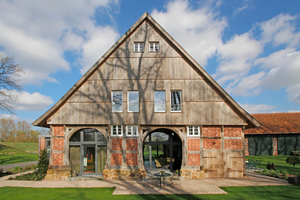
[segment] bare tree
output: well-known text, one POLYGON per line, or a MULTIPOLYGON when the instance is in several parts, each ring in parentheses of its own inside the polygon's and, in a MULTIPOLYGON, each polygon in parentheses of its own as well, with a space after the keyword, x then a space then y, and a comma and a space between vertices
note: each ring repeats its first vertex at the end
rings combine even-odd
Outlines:
POLYGON ((17 98, 13 93, 12 91, 15 90, 19 91, 23 88, 22 87, 19 83, 18 79, 16 79, 20 74, 24 72, 23 68, 20 65, 16 64, 13 57, 9 57, 4 54, 0 51, 0 110, 8 112, 13 113, 13 108, 11 103, 17 100, 17 98))

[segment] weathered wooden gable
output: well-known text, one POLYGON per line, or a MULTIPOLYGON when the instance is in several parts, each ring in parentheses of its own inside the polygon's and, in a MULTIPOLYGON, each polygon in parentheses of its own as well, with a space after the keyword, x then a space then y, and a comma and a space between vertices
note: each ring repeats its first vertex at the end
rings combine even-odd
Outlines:
POLYGON ((152 25, 149 21, 146 20, 121 43, 106 60, 78 89, 56 113, 51 117, 50 124, 159 124, 173 124, 182 125, 186 124, 223 125, 240 125, 245 123, 212 87, 201 73, 183 57, 179 50, 152 25), (127 112, 127 91, 139 90, 140 100, 140 111, 137 113, 131 113, 127 112), (182 90, 183 105, 182 106, 182 112, 178 113, 170 112, 170 90, 182 90), (154 113, 154 90, 166 90, 166 112, 162 113, 154 113), (123 90, 123 113, 111 113, 111 91, 123 90), (134 52, 134 42, 144 42, 145 51, 141 53, 134 52), (160 52, 149 52, 149 42, 159 42, 160 48, 160 52))

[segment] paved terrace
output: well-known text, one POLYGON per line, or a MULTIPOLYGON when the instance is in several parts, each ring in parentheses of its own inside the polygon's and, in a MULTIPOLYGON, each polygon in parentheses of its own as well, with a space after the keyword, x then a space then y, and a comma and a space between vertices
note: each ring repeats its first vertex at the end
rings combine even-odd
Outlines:
MULTIPOLYGON (((225 186, 257 186, 280 185, 290 185, 287 181, 271 177, 265 176, 252 172, 246 172, 246 177, 237 179, 221 178, 217 178, 198 180, 181 180, 181 184, 177 184, 160 188, 158 185, 152 185, 151 182, 143 181, 138 181, 102 180, 73 181, 51 181, 47 180, 39 181, 25 181, 7 180, 11 176, 7 176, 0 178, 0 187, 10 186, 11 187, 23 187, 46 188, 77 188, 75 187, 82 188, 109 187, 116 187, 113 194, 116 195, 141 194, 225 194, 227 193, 218 187, 225 186)), ((29 173, 28 171, 23 173, 29 173)))

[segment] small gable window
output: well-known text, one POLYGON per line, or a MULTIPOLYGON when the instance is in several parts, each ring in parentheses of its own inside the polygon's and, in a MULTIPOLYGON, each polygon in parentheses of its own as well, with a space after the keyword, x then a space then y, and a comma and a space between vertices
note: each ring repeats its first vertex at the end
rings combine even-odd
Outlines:
POLYGON ((126 135, 129 136, 137 136, 138 132, 138 126, 136 125, 127 125, 126 128, 126 135))
POLYGON ((123 101, 122 95, 122 91, 112 91, 112 112, 121 112, 123 111, 122 104, 122 99, 123 101))
POLYGON ((140 42, 135 42, 134 45, 134 52, 144 52, 144 43, 140 42))
POLYGON ((152 52, 158 52, 159 50, 159 43, 157 42, 150 42, 149 45, 149 51, 152 52))
POLYGON ((200 130, 199 126, 188 126, 188 135, 191 136, 199 136, 200 134, 200 130))
POLYGON ((181 92, 182 91, 171 91, 171 111, 174 112, 181 112, 182 101, 181 92))
POLYGON ((114 136, 123 136, 123 126, 121 125, 112 125, 111 128, 111 135, 114 136))
POLYGON ((129 91, 128 94, 128 112, 139 112, 139 95, 138 91, 129 91))
POLYGON ((155 112, 165 112, 165 91, 155 91, 154 94, 154 108, 155 112))

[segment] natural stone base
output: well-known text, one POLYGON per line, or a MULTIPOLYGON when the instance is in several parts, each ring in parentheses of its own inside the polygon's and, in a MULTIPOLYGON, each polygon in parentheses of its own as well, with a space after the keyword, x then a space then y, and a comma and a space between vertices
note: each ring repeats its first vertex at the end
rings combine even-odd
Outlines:
POLYGON ((53 166, 49 166, 49 169, 47 170, 47 174, 45 178, 47 180, 65 180, 69 177, 71 177, 71 169, 69 165, 55 166, 54 164, 53 166))
POLYGON ((146 176, 146 170, 144 169, 104 169, 103 174, 104 179, 131 179, 136 180, 141 179, 141 178, 146 176))
POLYGON ((196 169, 181 169, 180 172, 180 176, 185 179, 203 179, 205 174, 204 170, 196 169))

